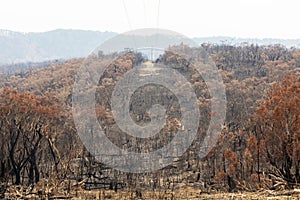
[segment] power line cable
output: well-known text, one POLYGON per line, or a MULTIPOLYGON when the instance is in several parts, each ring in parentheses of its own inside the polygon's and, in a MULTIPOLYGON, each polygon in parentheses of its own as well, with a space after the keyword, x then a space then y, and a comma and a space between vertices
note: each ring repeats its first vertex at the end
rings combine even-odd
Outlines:
MULTIPOLYGON (((128 23, 130 31, 132 31, 133 30, 131 24, 129 15, 125 1, 126 0, 122 0, 124 11, 125 9, 126 16, 128 23)), ((129 35, 129 37, 132 37, 134 44, 135 49, 137 49, 136 41, 135 36, 136 35, 129 35)))

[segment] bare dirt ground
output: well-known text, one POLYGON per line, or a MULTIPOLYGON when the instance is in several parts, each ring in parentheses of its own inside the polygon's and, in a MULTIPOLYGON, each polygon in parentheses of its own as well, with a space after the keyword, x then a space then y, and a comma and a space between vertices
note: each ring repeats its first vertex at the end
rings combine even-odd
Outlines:
POLYGON ((67 192, 68 191, 60 192, 54 190, 50 191, 46 191, 34 192, 34 190, 30 192, 17 188, 13 189, 9 189, 5 194, 5 199, 72 199, 76 200, 87 199, 111 199, 124 200, 147 199, 151 200, 160 199, 169 200, 182 199, 187 200, 191 199, 226 200, 245 200, 275 199, 282 200, 280 199, 289 200, 300 199, 300 189, 286 190, 276 191, 266 190, 255 192, 237 192, 233 193, 215 192, 208 194, 200 193, 202 191, 187 187, 172 191, 170 190, 159 191, 155 191, 131 190, 120 190, 116 192, 112 190, 95 190, 89 191, 80 189, 80 190, 73 191, 67 192))
MULTIPOLYGON (((293 191, 282 191, 278 192, 270 191, 254 192, 232 193, 224 193, 206 194, 202 194, 197 191, 180 191, 170 192, 166 191, 162 192, 145 192, 140 195, 134 192, 121 192, 117 193, 110 191, 111 192, 99 193, 99 192, 93 197, 96 199, 127 199, 164 199, 168 200, 177 199, 183 199, 187 200, 191 199, 219 200, 242 200, 247 199, 245 200, 274 199, 279 199, 277 200, 286 199, 290 200, 295 199, 300 199, 300 192, 296 192, 292 190, 293 191)), ((91 192, 89 197, 86 193, 84 197, 77 198, 73 199, 89 198, 93 198, 91 192)))

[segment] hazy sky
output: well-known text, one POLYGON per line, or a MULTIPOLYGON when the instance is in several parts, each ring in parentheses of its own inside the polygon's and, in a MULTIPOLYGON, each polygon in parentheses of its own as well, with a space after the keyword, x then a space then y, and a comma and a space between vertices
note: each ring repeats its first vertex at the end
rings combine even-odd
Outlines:
POLYGON ((25 32, 37 32, 51 30, 60 28, 123 32, 139 28, 149 28, 149 27, 169 29, 181 33, 190 37, 199 36, 227 36, 240 37, 263 38, 300 38, 300 0, 104 0, 86 0, 82 1, 76 0, 3 0, 0 4, 0 29, 6 29, 25 32))

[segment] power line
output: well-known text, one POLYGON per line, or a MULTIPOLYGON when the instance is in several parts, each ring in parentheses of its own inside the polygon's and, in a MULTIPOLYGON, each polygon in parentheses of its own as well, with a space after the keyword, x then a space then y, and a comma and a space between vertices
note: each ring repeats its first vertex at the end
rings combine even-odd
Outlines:
MULTIPOLYGON (((125 2, 125 0, 122 0, 124 9, 126 14, 127 19, 130 31, 132 31, 133 30, 131 24, 127 8, 125 2)), ((129 37, 132 37, 134 44, 135 50, 137 47, 135 37, 133 34, 132 36, 129 37)))
POLYGON ((144 17, 145 25, 147 25, 147 19, 146 6, 145 0, 143 0, 144 13, 144 17))
POLYGON ((160 0, 158 0, 157 14, 156 21, 156 29, 155 44, 153 45, 157 46, 158 39, 159 29, 159 22, 160 8, 160 0))
POLYGON ((125 2, 125 0, 122 0, 123 6, 123 7, 125 11, 126 16, 129 27, 130 30, 132 30, 132 26, 131 25, 129 16, 127 8, 125 2))
POLYGON ((158 0, 158 4, 157 13, 156 26, 157 30, 159 28, 159 24, 160 10, 160 0, 158 0))

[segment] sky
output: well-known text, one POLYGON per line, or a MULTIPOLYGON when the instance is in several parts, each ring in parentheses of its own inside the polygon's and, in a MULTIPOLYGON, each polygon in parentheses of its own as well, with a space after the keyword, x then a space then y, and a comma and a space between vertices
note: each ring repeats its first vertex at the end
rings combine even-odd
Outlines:
POLYGON ((0 3, 0 29, 5 29, 24 32, 42 32, 57 29, 77 29, 101 31, 111 31, 121 33, 135 29, 146 28, 155 28, 168 29, 185 35, 189 37, 201 37, 224 36, 243 38, 272 38, 293 39, 300 38, 300 0, 83 0, 2 0, 0 3))

